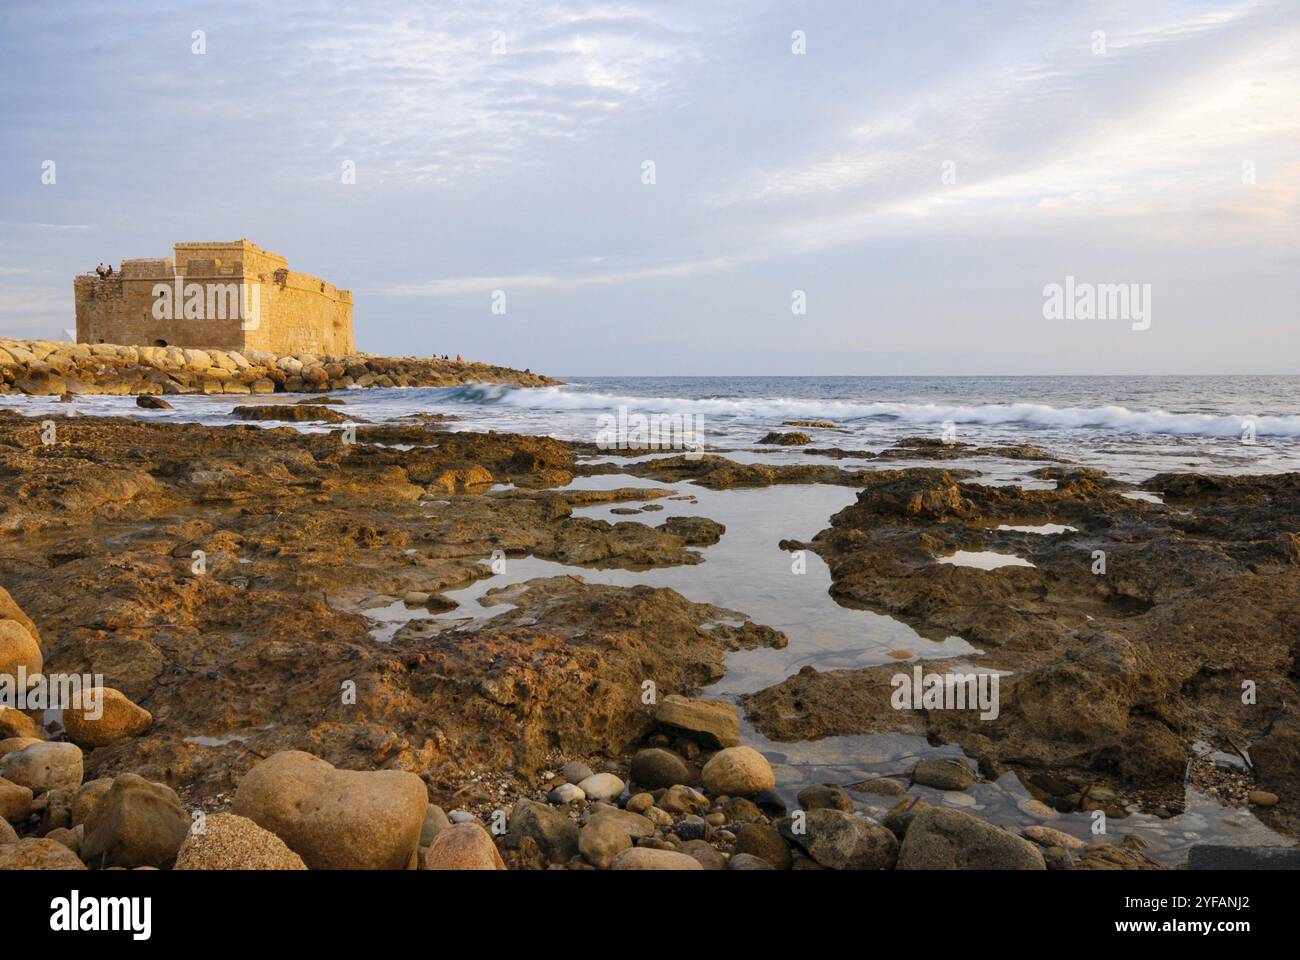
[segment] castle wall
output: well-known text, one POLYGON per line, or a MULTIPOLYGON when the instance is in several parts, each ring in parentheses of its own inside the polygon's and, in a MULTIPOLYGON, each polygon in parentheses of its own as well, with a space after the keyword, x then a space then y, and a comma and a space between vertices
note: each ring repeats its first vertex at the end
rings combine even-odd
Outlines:
POLYGON ((355 352, 351 293, 310 275, 289 271, 286 259, 243 240, 232 243, 177 243, 174 259, 123 260, 121 272, 106 280, 92 274, 74 278, 78 338, 79 342, 171 346, 245 351, 262 350, 285 354, 302 353, 341 355, 355 352), (246 294, 247 302, 257 302, 257 313, 245 319, 228 310, 224 320, 209 308, 202 319, 186 318, 183 299, 173 299, 171 319, 154 317, 155 284, 173 285, 177 276, 185 283, 198 283, 217 297, 233 283, 257 290, 246 294))

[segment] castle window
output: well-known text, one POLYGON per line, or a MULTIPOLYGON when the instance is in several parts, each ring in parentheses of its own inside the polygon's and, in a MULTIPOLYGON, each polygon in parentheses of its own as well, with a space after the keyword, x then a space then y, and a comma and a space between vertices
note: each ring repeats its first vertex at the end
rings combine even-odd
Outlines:
POLYGON ((167 347, 168 345, 167 341, 163 339, 157 339, 153 342, 155 347, 167 347))

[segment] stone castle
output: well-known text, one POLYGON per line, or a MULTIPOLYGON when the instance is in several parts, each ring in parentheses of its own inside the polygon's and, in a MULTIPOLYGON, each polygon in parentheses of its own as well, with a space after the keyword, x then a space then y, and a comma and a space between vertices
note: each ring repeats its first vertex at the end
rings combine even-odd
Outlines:
POLYGON ((355 353, 352 294, 316 277, 289 270, 286 259, 245 240, 230 242, 175 243, 174 258, 123 260, 120 271, 104 279, 93 273, 74 278, 78 342, 149 346, 342 356, 355 353))

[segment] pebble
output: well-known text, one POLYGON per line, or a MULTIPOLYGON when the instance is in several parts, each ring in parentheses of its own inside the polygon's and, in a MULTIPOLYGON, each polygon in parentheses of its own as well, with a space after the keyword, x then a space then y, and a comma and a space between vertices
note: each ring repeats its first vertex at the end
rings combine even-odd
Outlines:
POLYGON ((613 859, 612 870, 704 870, 702 864, 692 856, 667 850, 656 849, 646 846, 638 846, 623 851, 613 859))
POLYGON ((665 828, 673 825, 673 819, 671 815, 658 807, 653 806, 644 811, 644 816, 652 822, 657 827, 665 828))
POLYGON ((695 815, 688 815, 678 822, 675 827, 675 831, 683 840, 705 840, 710 830, 709 825, 703 818, 695 815))
POLYGON ((596 800, 611 800, 620 796, 626 787, 622 779, 610 773, 600 773, 591 775, 578 782, 578 786, 588 798, 596 800))
POLYGON ((920 760, 913 771, 913 781, 919 784, 947 791, 958 791, 967 789, 975 783, 975 773, 963 762, 957 759, 932 757, 920 760))
POLYGON ((647 792, 642 792, 634 795, 629 798, 626 804, 626 809, 631 812, 636 813, 644 813, 654 805, 654 799, 653 795, 647 792))
POLYGON ((1058 819, 1059 813, 1038 799, 1028 798, 1021 801, 1016 805, 1020 811, 1032 817, 1042 820, 1049 820, 1058 819))
POLYGON ((561 768, 560 775, 568 782, 574 784, 579 784, 584 780, 593 775, 593 772, 588 765, 579 761, 572 761, 567 763, 561 768))
POLYGON ((478 818, 473 814, 467 811, 461 810, 453 810, 447 814, 449 820, 454 824, 473 823, 477 822, 478 818))
POLYGON ((580 801, 586 798, 584 791, 577 785, 570 783, 566 783, 550 791, 547 796, 548 801, 553 804, 566 804, 580 801))
POLYGON ((1280 798, 1275 794, 1270 792, 1259 790, 1252 790, 1247 795, 1250 802, 1256 806, 1263 807, 1273 807, 1279 802, 1280 798))
POLYGON ((1059 830, 1039 825, 1035 825, 1024 828, 1023 832, 1026 837, 1046 847, 1057 847, 1069 850, 1076 850, 1083 849, 1086 845, 1085 841, 1059 830))

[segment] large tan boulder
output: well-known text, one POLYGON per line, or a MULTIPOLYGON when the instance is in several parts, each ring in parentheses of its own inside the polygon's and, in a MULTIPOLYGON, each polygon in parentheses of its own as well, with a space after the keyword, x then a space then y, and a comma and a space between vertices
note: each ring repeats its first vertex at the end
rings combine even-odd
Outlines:
POLYGON ((339 770, 320 758, 301 751, 280 751, 250 769, 238 786, 231 809, 276 834, 301 856, 310 869, 403 869, 414 863, 428 800, 426 787, 416 774, 393 770, 371 771, 339 770))
POLYGON ((8 619, 15 620, 26 628, 28 632, 39 644, 41 639, 35 623, 27 616, 4 588, 0 586, 0 619, 8 619))
POLYGON ((39 643, 21 622, 11 619, 0 619, 0 674, 16 678, 20 668, 24 668, 29 679, 43 672, 43 658, 39 643))
POLYGON ((646 847, 633 847, 623 851, 613 858, 611 869, 616 870, 702 870, 703 866, 698 860, 686 854, 646 847))
POLYGON ((0 843, 0 871, 7 870, 86 870, 85 864, 66 846, 54 840, 46 839, 27 838, 9 843, 0 843))
POLYGON ((174 791, 162 784, 154 783, 131 773, 118 775, 111 787, 94 807, 86 822, 82 853, 86 861, 99 867, 118 866, 130 869, 143 866, 168 868, 173 865, 179 848, 189 832, 191 819, 174 791))
POLYGON ((153 720, 150 712, 138 706, 119 690, 107 686, 94 691, 99 702, 94 704, 94 709, 81 708, 68 708, 64 710, 63 721, 69 739, 83 748, 91 748, 103 746, 123 738, 137 736, 147 730, 153 720))
POLYGON ((479 823, 467 822, 454 825, 440 832, 425 851, 422 865, 425 870, 507 870, 490 834, 479 823))
POLYGON ((201 832, 191 831, 182 844, 176 858, 174 870, 307 870, 301 857, 289 848, 279 837, 245 817, 227 813, 218 813, 205 816, 201 832))
POLYGON ((112 778, 101 778, 89 781, 79 787, 72 796, 69 805, 69 822, 71 826, 85 824, 96 807, 111 788, 114 782, 112 778))
POLYGON ((34 744, 43 742, 42 738, 34 737, 8 737, 4 739, 0 739, 0 758, 34 744))
POLYGON ((721 750, 712 757, 702 770, 702 779, 707 792, 714 795, 739 796, 749 796, 774 787, 776 778, 770 764, 762 754, 749 746, 738 746, 721 750))
POLYGON ((0 706, 0 741, 16 738, 39 739, 37 735, 40 731, 35 721, 28 714, 8 706, 0 706))
POLYGON ((0 820, 7 822, 16 823, 23 821, 31 813, 33 794, 30 788, 0 778, 0 820))
POLYGON ((59 742, 38 742, 0 757, 0 777, 29 788, 37 795, 63 786, 80 786, 84 773, 82 750, 74 744, 59 742))

